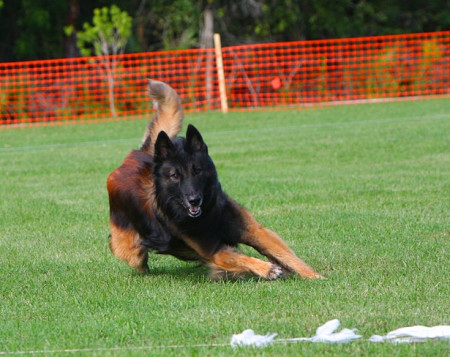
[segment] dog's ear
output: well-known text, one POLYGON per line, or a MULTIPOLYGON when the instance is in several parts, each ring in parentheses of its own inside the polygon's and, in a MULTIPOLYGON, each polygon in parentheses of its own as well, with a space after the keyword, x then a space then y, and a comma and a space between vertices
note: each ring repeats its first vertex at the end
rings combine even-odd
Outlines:
POLYGON ((199 151, 203 152, 207 154, 208 153, 208 149, 200 133, 193 125, 189 124, 188 128, 187 129, 186 137, 187 147, 191 149, 191 151, 199 151))
POLYGON ((171 140, 167 134, 163 131, 161 131, 158 135, 155 145, 154 156, 155 161, 161 162, 169 158, 175 150, 175 148, 171 140))

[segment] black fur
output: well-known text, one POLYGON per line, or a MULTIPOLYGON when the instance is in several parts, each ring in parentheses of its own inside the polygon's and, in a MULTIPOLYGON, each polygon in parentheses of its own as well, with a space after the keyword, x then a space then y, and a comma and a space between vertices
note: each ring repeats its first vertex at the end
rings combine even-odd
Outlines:
POLYGON ((292 272, 306 278, 321 277, 317 273, 295 255, 277 234, 263 227, 250 213, 227 196, 222 190, 214 164, 208 153, 208 148, 197 129, 189 124, 185 138, 176 137, 181 128, 183 113, 180 99, 174 90, 163 82, 151 81, 149 85, 149 93, 158 102, 158 108, 153 119, 147 127, 144 142, 140 150, 134 150, 125 159, 122 165, 110 174, 107 181, 110 205, 110 248, 114 255, 126 262, 140 273, 148 272, 148 250, 171 255, 184 260, 199 260, 210 266, 210 275, 213 279, 250 273, 268 279, 277 279, 283 272, 292 272), (241 243, 250 246, 267 257, 269 261, 247 256, 232 248, 241 243))
POLYGON ((110 206, 111 220, 116 226, 126 229, 133 229, 139 233, 142 239, 142 245, 161 254, 171 254, 181 259, 191 260, 192 255, 183 254, 191 249, 178 237, 183 234, 193 238, 203 247, 204 251, 212 254, 225 245, 236 246, 245 227, 237 208, 228 196, 222 191, 214 163, 208 154, 208 149, 201 135, 194 126, 189 125, 185 139, 177 136, 173 141, 162 130, 155 144, 155 153, 154 158, 142 151, 135 150, 130 153, 129 158, 133 159, 133 164, 128 169, 126 160, 119 170, 118 180, 124 183, 124 189, 116 189, 110 193, 110 206), (147 196, 154 195, 155 206, 148 205, 146 195, 146 188, 142 179, 146 174, 153 182, 155 192, 147 192, 147 196))
POLYGON ((244 225, 234 205, 222 190, 217 175, 216 169, 201 135, 194 126, 190 125, 187 130, 186 138, 177 138, 172 142, 164 132, 160 133, 156 142, 153 172, 156 200, 159 214, 158 218, 171 234, 172 240, 181 234, 193 237, 199 242, 206 251, 213 253, 225 245, 230 245, 234 246, 238 244, 239 231, 244 229, 244 225), (200 209, 201 213, 197 217, 190 214, 192 209, 200 209), (192 201, 198 205, 189 204, 190 197, 192 201))
POLYGON ((153 164, 153 158, 143 151, 133 150, 128 157, 132 159, 132 163, 125 161, 117 172, 117 181, 122 183, 121 188, 109 191, 110 213, 110 218, 112 223, 118 227, 127 230, 136 230, 146 242, 147 247, 161 252, 167 250, 169 246, 170 236, 167 231, 160 223, 156 217, 153 210, 145 209, 149 206, 144 194, 145 190, 143 183, 142 178, 151 173, 153 164))

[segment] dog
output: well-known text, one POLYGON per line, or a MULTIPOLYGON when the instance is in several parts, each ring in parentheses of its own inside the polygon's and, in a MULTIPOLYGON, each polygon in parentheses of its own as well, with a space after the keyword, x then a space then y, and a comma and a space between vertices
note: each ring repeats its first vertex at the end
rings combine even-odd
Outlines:
POLYGON ((233 200, 222 190, 213 161, 208 153, 208 148, 198 130, 192 124, 187 127, 186 138, 176 137, 182 127, 184 115, 180 98, 170 86, 161 81, 149 80, 148 91, 157 108, 154 118, 147 127, 141 148, 130 152, 121 166, 112 172, 107 179, 110 209, 110 249, 115 256, 127 263, 139 273, 149 272, 148 261, 149 251, 171 255, 184 261, 198 261, 209 266, 211 279, 217 279, 252 274, 272 281, 287 273, 297 274, 303 278, 321 278, 322 276, 297 257, 277 234, 263 227, 248 211, 233 200), (244 255, 236 249, 239 243, 253 247, 270 261, 244 255))

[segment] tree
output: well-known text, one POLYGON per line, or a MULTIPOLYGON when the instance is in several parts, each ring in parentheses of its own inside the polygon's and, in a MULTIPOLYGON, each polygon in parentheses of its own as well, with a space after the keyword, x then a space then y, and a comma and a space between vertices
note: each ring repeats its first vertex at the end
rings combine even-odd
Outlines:
POLYGON ((221 33, 222 43, 226 46, 250 43, 305 40, 446 30, 450 29, 450 8, 447 0, 405 0, 401 1, 381 0, 314 0, 130 0, 0 0, 0 38, 0 61, 13 61, 57 58, 79 55, 75 43, 75 32, 70 36, 63 36, 65 26, 70 25, 76 29, 82 29, 83 23, 91 21, 93 10, 113 3, 133 17, 132 32, 127 43, 127 52, 136 52, 200 47, 205 11, 209 9, 212 13, 214 22, 214 31, 221 33))
POLYGON ((198 2, 193 0, 140 0, 140 4, 134 14, 135 22, 135 31, 136 41, 141 51, 145 51, 181 49, 196 47, 199 45, 199 25, 202 21, 202 12, 198 2))
POLYGON ((56 58, 62 56, 60 41, 63 37, 61 31, 64 24, 64 16, 58 16, 55 14, 63 14, 67 11, 65 2, 57 1, 31 0, 2 0, 3 5, 0 11, 0 61, 31 60, 46 58, 56 58))
MULTIPOLYGON (((82 25, 84 30, 77 32, 77 45, 80 51, 83 56, 89 56, 93 53, 100 58, 100 67, 106 75, 108 86, 108 91, 111 114, 115 117, 117 116, 114 93, 115 83, 115 75, 118 64, 120 61, 118 55, 123 54, 125 49, 126 44, 131 34, 132 19, 127 12, 122 10, 113 4, 110 8, 106 7, 94 10, 94 15, 92 21, 92 25, 86 22, 82 25)), ((67 36, 70 36, 74 30, 73 26, 69 26, 65 28, 67 36)))

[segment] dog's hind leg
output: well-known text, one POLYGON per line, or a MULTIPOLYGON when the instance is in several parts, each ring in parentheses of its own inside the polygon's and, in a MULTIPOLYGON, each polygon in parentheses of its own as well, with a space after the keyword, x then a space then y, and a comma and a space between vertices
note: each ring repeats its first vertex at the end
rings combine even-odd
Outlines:
POLYGON ((141 239, 139 235, 136 231, 122 229, 111 223, 110 246, 111 251, 115 256, 129 264, 132 267, 139 273, 145 273, 149 272, 148 263, 148 249, 141 245, 141 239))
POLYGON ((283 268, 283 269, 297 274, 301 277, 311 279, 323 277, 315 271, 295 255, 295 254, 275 232, 265 228, 258 222, 254 218, 248 211, 242 209, 246 225, 246 230, 241 239, 241 243, 248 245, 256 249, 257 251, 266 256, 272 261, 283 268))

